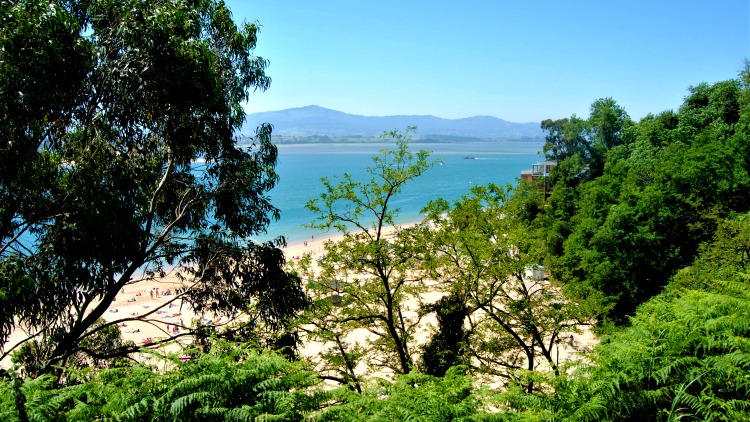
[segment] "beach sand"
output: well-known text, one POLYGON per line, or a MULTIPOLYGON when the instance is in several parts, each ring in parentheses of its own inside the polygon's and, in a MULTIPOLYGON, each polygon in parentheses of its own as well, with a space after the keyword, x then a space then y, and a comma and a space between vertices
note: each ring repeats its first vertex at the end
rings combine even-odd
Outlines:
MULTIPOLYGON (((198 315, 173 292, 182 285, 175 275, 169 274, 162 279, 142 281, 127 287, 116 298, 103 317, 108 322, 116 321, 121 330, 123 339, 132 341, 137 345, 146 345, 176 335, 176 340, 169 344, 148 347, 160 353, 178 353, 180 349, 191 341, 186 328, 192 326, 197 322, 203 324, 210 323, 218 327, 224 326, 236 321, 211 315, 198 315), (164 295, 168 291, 172 291, 172 295, 164 295), (157 288, 160 295, 155 294, 157 288)), ((337 242, 344 238, 341 234, 324 234, 314 236, 307 240, 287 245, 283 250, 288 262, 293 262, 299 259, 305 254, 312 254, 314 266, 316 259, 324 253, 325 242, 330 241, 337 242)), ((592 347, 596 342, 596 337, 584 327, 581 334, 576 334, 572 346, 565 343, 559 349, 559 358, 561 362, 574 357, 579 351, 592 347)), ((312 361, 327 346, 314 342, 305 342, 300 349, 302 356, 312 361)), ((434 316, 423 319, 416 341, 421 344, 425 343, 436 324, 434 316)), ((358 343, 365 344, 370 333, 366 330, 357 330, 346 341, 352 344, 358 343)), ((9 347, 28 337, 22 330, 16 329, 7 342, 5 347, 9 347)), ((432 303, 443 297, 441 292, 429 292, 421 298, 424 303, 432 303)), ((139 353, 133 358, 147 362, 153 358, 147 353, 139 353)), ((406 302, 405 306, 413 312, 417 309, 418 303, 414 299, 406 302)), ((8 369, 11 365, 10 356, 0 361, 0 367, 8 369)), ((387 233, 414 225, 408 224, 389 229, 387 233)))
MULTIPOLYGON (((577 333, 564 335, 554 349, 553 354, 558 364, 579 359, 581 353, 592 349, 599 341, 588 326, 580 326, 577 333)), ((309 253, 313 256, 312 264, 316 267, 316 258, 322 255, 324 251, 324 244, 326 240, 338 241, 342 239, 342 234, 328 238, 316 237, 302 243, 291 245, 285 250, 288 261, 300 259, 305 253, 309 253)), ((429 314, 421 318, 415 337, 416 342, 419 346, 425 344, 437 327, 437 321, 435 315, 429 314)), ((330 346, 319 342, 309 341, 302 334, 300 352, 303 358, 315 362, 318 355, 330 346)), ((346 342, 351 345, 360 344, 364 345, 373 336, 367 329, 358 329, 347 335, 346 342)), ((435 303, 446 294, 437 288, 436 291, 429 291, 421 295, 420 299, 423 304, 435 303)), ((420 306, 415 297, 404 302, 405 310, 405 317, 414 316, 418 310, 420 306)), ((414 226, 416 223, 389 228, 385 235, 389 235, 397 230, 414 226)), ((382 372, 376 372, 369 375, 376 377, 386 377, 390 375, 382 372)), ((540 368, 547 367, 546 362, 542 362, 543 358, 538 356, 540 368)), ((366 368, 358 367, 357 373, 369 372, 366 368)), ((530 277, 534 274, 530 269, 525 276, 530 277)), ((492 387, 499 387, 496 381, 492 387)))
MULTIPOLYGON (((125 287, 101 318, 108 322, 117 322, 124 340, 133 342, 137 345, 145 345, 173 336, 177 337, 174 343, 164 346, 150 346, 161 353, 175 353, 191 341, 186 328, 193 326, 196 322, 205 324, 210 320, 213 326, 221 327, 237 321, 211 315, 198 315, 190 307, 173 293, 184 284, 173 274, 167 274, 164 278, 140 281, 125 287), (172 291, 170 295, 164 295, 168 291, 172 291), (159 295, 155 295, 158 288, 159 295)), ((321 234, 310 239, 289 245, 283 249, 287 260, 290 262, 308 253, 316 257, 322 254, 326 240, 339 241, 344 235, 331 235, 321 234)), ((28 334, 18 326, 6 342, 6 350, 27 338, 28 334)), ((0 362, 0 368, 6 369, 13 366, 9 355, 0 362)), ((141 353, 134 357, 139 360, 150 360, 150 355, 141 353)))

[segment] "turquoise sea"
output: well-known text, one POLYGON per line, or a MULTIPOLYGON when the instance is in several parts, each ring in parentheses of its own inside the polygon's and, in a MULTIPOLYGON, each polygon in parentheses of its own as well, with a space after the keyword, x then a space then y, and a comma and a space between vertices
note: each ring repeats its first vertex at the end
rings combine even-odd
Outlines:
MULTIPOLYGON (((453 201, 466 194, 473 185, 494 183, 499 185, 516 184, 522 169, 530 169, 532 164, 543 159, 540 153, 542 144, 505 142, 501 143, 432 143, 428 144, 410 143, 411 151, 427 150, 432 152, 431 158, 442 160, 443 165, 436 165, 421 176, 408 183, 400 195, 394 198, 392 205, 400 209, 397 223, 412 223, 422 220, 421 211, 429 201, 439 198, 453 201)), ((310 223, 315 216, 304 207, 308 201, 319 196, 323 189, 320 179, 324 177, 332 178, 349 172, 355 180, 366 181, 370 179, 364 169, 372 165, 372 157, 384 148, 392 148, 394 144, 298 144, 294 145, 279 145, 279 158, 277 168, 280 180, 276 187, 269 193, 272 203, 281 210, 281 220, 271 223, 267 234, 257 239, 262 241, 284 236, 288 243, 297 243, 315 236, 327 235, 314 230, 303 228, 303 224, 310 223)))

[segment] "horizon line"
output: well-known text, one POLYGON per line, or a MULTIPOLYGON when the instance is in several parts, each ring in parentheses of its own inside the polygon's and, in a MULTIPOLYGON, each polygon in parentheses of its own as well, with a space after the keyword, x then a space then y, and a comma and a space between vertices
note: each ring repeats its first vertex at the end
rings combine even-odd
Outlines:
POLYGON ((461 120, 479 117, 491 118, 500 120, 511 123, 520 124, 539 124, 541 123, 536 121, 516 122, 499 117, 490 115, 474 115, 465 117, 453 118, 442 117, 431 114, 401 114, 379 115, 370 115, 356 114, 314 104, 310 104, 305 106, 291 107, 281 109, 250 112, 246 111, 246 115, 275 112, 279 112, 298 109, 310 108, 310 107, 323 109, 353 116, 364 117, 431 117, 446 120, 461 120))

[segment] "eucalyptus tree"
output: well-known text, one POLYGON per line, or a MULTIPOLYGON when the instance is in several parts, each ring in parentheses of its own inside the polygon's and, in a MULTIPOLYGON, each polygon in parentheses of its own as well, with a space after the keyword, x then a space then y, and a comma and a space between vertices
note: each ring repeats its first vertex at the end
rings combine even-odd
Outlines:
POLYGON ((543 147, 543 151, 548 159, 560 161, 566 158, 576 155, 583 157, 587 155, 588 144, 583 134, 586 121, 574 115, 569 118, 565 118, 556 120, 546 119, 541 122, 541 129, 548 133, 545 137, 545 143, 543 147))
POLYGON ((314 327, 309 338, 324 341, 322 357, 327 369, 339 368, 340 379, 350 383, 357 379, 357 365, 363 361, 371 369, 387 369, 397 373, 408 373, 414 368, 414 336, 419 320, 416 308, 410 310, 406 303, 409 299, 419 300, 419 293, 424 290, 424 283, 414 270, 417 266, 411 230, 401 228, 395 222, 399 211, 392 203, 407 182, 421 175, 433 165, 427 151, 411 152, 408 145, 411 132, 416 128, 408 128, 404 134, 396 131, 385 133, 383 138, 395 140, 395 148, 382 150, 381 154, 373 157, 373 165, 367 168, 370 181, 356 181, 347 173, 340 178, 322 179, 324 191, 320 198, 311 200, 306 206, 318 216, 310 226, 324 230, 336 229, 344 238, 337 242, 327 241, 324 253, 317 262, 319 269, 310 285, 314 302, 308 318, 314 327), (348 335, 357 329, 367 333, 366 340, 354 343, 348 335))
POLYGON ((0 2, 0 161, 0 327, 0 343, 4 343, 13 327, 23 326, 31 337, 51 345, 42 366, 59 365, 82 347, 82 341, 107 325, 95 325, 122 289, 139 280, 161 276, 165 267, 173 268, 189 287, 182 297, 196 310, 228 313, 252 306, 268 324, 280 324, 305 303, 298 279, 283 272, 284 256, 277 247, 283 240, 259 245, 248 239, 264 230, 278 213, 265 193, 278 182, 274 168, 277 156, 269 125, 259 126, 249 148, 239 147, 235 132, 244 120, 243 102, 249 99, 250 90, 265 90, 270 84, 265 60, 253 55, 259 26, 247 23, 238 28, 224 2, 209 0, 150 1, 104 0, 54 2, 23 0, 0 2))

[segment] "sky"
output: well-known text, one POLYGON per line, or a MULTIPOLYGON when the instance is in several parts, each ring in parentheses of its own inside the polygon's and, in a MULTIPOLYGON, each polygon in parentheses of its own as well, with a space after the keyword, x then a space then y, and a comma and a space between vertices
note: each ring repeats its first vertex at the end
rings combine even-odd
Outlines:
POLYGON ((649 114, 678 109, 691 86, 736 78, 750 54, 750 0, 681 1, 667 0, 532 1, 348 0, 225 0, 237 22, 257 22, 261 27, 255 54, 270 61, 266 73, 273 79, 268 91, 253 93, 245 109, 250 113, 314 105, 365 116, 404 115, 430 115, 453 119, 485 114, 514 122, 535 122, 572 116, 587 117, 592 103, 598 98, 611 97, 636 121, 649 114))

